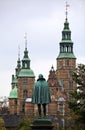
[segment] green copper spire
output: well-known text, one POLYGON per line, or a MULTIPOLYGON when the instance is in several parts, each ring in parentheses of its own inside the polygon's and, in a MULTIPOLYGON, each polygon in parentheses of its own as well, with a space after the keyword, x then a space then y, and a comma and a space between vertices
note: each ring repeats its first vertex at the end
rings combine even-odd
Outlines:
POLYGON ((15 69, 15 75, 12 75, 12 84, 15 84, 13 85, 17 84, 18 80, 18 75, 21 69, 21 65, 20 56, 20 47, 18 47, 18 54, 17 67, 15 69))
POLYGON ((20 69, 21 67, 20 55, 20 47, 18 47, 18 56, 17 67, 18 68, 20 69))
POLYGON ((25 47, 24 56, 22 60, 22 68, 25 69, 30 69, 30 60, 28 56, 27 43, 27 34, 25 34, 25 47))
POLYGON ((16 70, 16 77, 18 77, 18 75, 21 69, 21 65, 20 56, 20 47, 18 47, 18 57, 16 70))
POLYGON ((71 39, 71 32, 69 26, 69 24, 67 16, 67 6, 68 6, 66 3, 66 18, 64 23, 64 27, 62 33, 62 39, 60 43, 60 52, 58 58, 75 58, 73 51, 73 43, 71 39))
POLYGON ((65 19, 64 28, 62 32, 62 41, 67 41, 67 40, 71 41, 71 32, 69 26, 68 19, 67 18, 65 19))
POLYGON ((13 89, 11 91, 9 97, 10 99, 14 99, 18 98, 18 92, 16 84, 13 89))
POLYGON ((34 73, 30 68, 30 59, 28 55, 27 44, 27 36, 25 36, 25 45, 24 56, 22 60, 22 68, 18 76, 19 77, 35 77, 34 74, 34 73))

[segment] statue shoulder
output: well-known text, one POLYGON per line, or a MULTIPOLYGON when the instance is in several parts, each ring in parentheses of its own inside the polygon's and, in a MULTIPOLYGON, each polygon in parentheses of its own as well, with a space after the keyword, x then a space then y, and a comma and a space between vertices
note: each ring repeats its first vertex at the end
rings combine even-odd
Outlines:
POLYGON ((40 85, 40 81, 37 81, 35 84, 35 86, 39 86, 40 85))
POLYGON ((47 81, 43 81, 43 85, 45 86, 49 86, 48 85, 47 81))

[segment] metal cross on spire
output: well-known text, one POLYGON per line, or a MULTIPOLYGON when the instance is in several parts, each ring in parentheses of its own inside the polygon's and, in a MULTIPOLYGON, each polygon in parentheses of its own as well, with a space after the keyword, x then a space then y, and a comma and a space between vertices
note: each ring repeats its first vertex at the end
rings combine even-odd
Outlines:
POLYGON ((69 5, 70 6, 67 2, 66 0, 66 18, 67 20, 68 10, 69 5))
POLYGON ((25 41, 25 48, 27 48, 27 34, 26 32, 24 37, 25 41))

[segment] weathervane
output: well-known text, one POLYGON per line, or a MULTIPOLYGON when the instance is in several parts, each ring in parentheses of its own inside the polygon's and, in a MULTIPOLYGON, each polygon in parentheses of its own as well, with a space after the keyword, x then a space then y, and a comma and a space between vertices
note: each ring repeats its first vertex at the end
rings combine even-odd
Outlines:
POLYGON ((25 48, 27 48, 27 34, 26 32, 24 37, 25 41, 25 48))
POLYGON ((67 20, 68 10, 69 5, 66 0, 66 18, 67 20))

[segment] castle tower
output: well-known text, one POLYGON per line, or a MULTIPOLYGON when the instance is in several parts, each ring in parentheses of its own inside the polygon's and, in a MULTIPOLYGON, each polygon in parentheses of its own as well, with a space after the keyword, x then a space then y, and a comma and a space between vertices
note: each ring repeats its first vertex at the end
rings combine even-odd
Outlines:
POLYGON ((26 106, 28 107, 27 103, 26 105, 26 100, 27 98, 31 99, 32 95, 33 85, 34 87, 35 76, 33 70, 31 70, 30 65, 30 60, 28 55, 27 44, 27 39, 25 42, 25 47, 24 56, 22 60, 22 67, 18 75, 18 95, 17 108, 17 112, 18 114, 23 113, 25 113, 27 109, 26 106))
POLYGON ((12 89, 13 89, 15 85, 17 85, 18 80, 17 82, 18 79, 18 75, 21 69, 21 65, 20 56, 20 49, 18 53, 18 54, 17 67, 15 69, 15 74, 12 75, 12 83, 11 81, 12 89))
POLYGON ((73 43, 71 39, 71 32, 69 26, 69 24, 67 16, 67 6, 68 6, 66 3, 66 17, 63 30, 62 33, 62 39, 60 43, 59 42, 60 46, 60 50, 59 54, 57 58, 57 72, 56 70, 58 80, 60 80, 63 84, 65 92, 66 91, 68 98, 69 100, 71 96, 70 97, 70 92, 74 90, 76 86, 77 85, 73 82, 72 77, 72 73, 76 68, 76 58, 73 51, 73 43))
POLYGON ((20 54, 18 54, 17 66, 15 70, 15 74, 12 75, 12 80, 11 85, 12 89, 9 95, 9 113, 12 114, 17 114, 17 106, 18 92, 18 85, 17 87, 18 81, 18 75, 21 69, 21 63, 20 58, 20 54))
POLYGON ((20 48, 18 48, 18 55, 17 66, 15 70, 16 70, 16 76, 18 79, 18 75, 21 69, 21 65, 20 56, 20 48))
POLYGON ((34 108, 32 102, 31 104, 32 91, 34 86, 35 76, 33 70, 31 70, 30 65, 30 59, 28 55, 27 44, 27 38, 25 41, 25 46, 24 55, 22 60, 22 64, 21 66, 20 55, 19 53, 18 57, 17 66, 15 70, 15 75, 12 75, 12 89, 9 95, 9 110, 10 114, 19 114, 23 113, 26 114, 24 113, 29 114, 30 112, 30 115, 33 114, 34 108))

